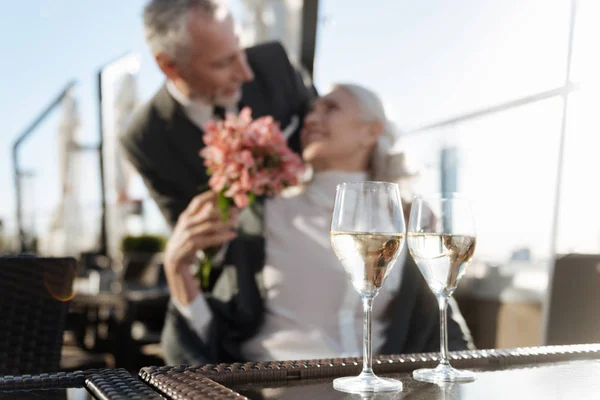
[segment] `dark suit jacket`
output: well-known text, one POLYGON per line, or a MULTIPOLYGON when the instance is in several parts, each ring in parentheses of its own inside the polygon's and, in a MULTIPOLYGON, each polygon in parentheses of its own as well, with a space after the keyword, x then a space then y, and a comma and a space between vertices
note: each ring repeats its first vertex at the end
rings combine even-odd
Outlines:
MULTIPOLYGON (((166 317, 162 340, 167 362, 171 364, 244 361, 241 344, 256 333, 263 322, 264 310, 261 275, 264 262, 264 239, 259 235, 241 236, 230 243, 222 269, 215 268, 210 291, 206 295, 214 317, 211 321, 208 338, 205 343, 192 331, 186 321, 174 307, 170 307, 166 317)), ((193 197, 201 191, 208 179, 203 162, 197 152, 203 147, 202 132, 187 117, 180 106, 163 87, 147 105, 138 112, 127 133, 122 139, 122 145, 129 159, 142 176, 151 194, 172 227, 193 197)), ((251 106, 254 117, 272 115, 285 128, 294 114, 303 119, 314 96, 314 89, 306 86, 300 76, 291 65, 282 47, 275 42, 247 49, 248 60, 256 79, 243 87, 242 105, 251 106)), ((398 297, 390 303, 388 311, 390 322, 387 333, 387 341, 382 350, 385 353, 439 351, 439 324, 437 302, 409 256, 398 297)), ((465 349, 470 342, 468 331, 450 317, 449 322, 450 349, 465 349)), ((259 233, 263 224, 259 205, 252 212, 242 213, 240 218, 244 226, 259 233)), ((298 129, 289 140, 290 145, 296 152, 300 150, 298 129)))
MULTIPOLYGON (((128 159, 141 175, 152 197, 171 226, 175 225, 178 217, 194 196, 205 190, 208 179, 204 162, 197 154, 204 145, 202 138, 202 131, 187 118, 180 104, 176 102, 164 85, 147 105, 143 107, 137 112, 127 132, 121 139, 122 147, 128 159)), ((297 116, 302 121, 316 93, 310 84, 306 85, 300 73, 292 67, 283 48, 279 43, 274 42, 260 45, 247 49, 247 58, 256 78, 242 87, 242 98, 239 106, 251 106, 253 118, 270 115, 280 122, 282 129, 288 126, 293 116, 297 116)), ((287 142, 293 150, 300 152, 299 126, 287 142)))

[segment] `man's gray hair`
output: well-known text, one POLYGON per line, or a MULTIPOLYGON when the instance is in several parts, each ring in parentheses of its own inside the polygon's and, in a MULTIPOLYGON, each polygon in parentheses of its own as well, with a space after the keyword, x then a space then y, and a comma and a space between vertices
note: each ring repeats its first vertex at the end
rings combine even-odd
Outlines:
POLYGON ((150 0, 144 8, 143 16, 145 33, 146 40, 153 54, 163 53, 175 60, 179 57, 182 52, 186 50, 189 43, 188 17, 190 9, 198 9, 213 15, 220 6, 219 0, 150 0))

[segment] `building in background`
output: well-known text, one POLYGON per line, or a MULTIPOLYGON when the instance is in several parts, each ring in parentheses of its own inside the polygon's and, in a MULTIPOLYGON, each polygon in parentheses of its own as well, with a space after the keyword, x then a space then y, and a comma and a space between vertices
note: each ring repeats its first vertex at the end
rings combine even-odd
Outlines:
POLYGON ((276 40, 282 43, 293 62, 298 62, 300 55, 302 25, 302 14, 303 0, 234 0, 230 2, 240 29, 240 38, 244 47, 267 41, 276 40))

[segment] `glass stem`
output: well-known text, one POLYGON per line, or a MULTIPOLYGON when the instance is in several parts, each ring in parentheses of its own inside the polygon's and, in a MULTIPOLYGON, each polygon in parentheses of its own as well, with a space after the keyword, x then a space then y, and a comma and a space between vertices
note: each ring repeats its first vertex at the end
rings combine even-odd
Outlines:
POLYGON ((440 364, 446 366, 450 366, 448 355, 447 325, 447 318, 448 298, 444 296, 439 296, 438 300, 440 319, 440 364))
POLYGON ((373 375, 372 364, 372 351, 371 326, 371 321, 372 307, 373 297, 362 297, 364 314, 363 331, 363 367, 361 375, 373 375))

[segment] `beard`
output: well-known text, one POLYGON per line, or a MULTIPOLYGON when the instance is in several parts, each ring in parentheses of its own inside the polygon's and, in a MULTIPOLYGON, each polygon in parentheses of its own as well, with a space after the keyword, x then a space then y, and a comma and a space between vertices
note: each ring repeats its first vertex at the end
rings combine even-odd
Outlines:
POLYGON ((190 98, 199 102, 212 105, 219 106, 226 108, 234 106, 238 104, 242 96, 242 91, 240 87, 236 92, 231 95, 225 95, 221 93, 211 94, 205 93, 207 92, 196 91, 191 94, 190 98))
POLYGON ((241 87, 234 94, 226 96, 221 94, 216 94, 212 99, 211 103, 215 105, 225 107, 225 108, 237 105, 241 99, 242 95, 241 87))

